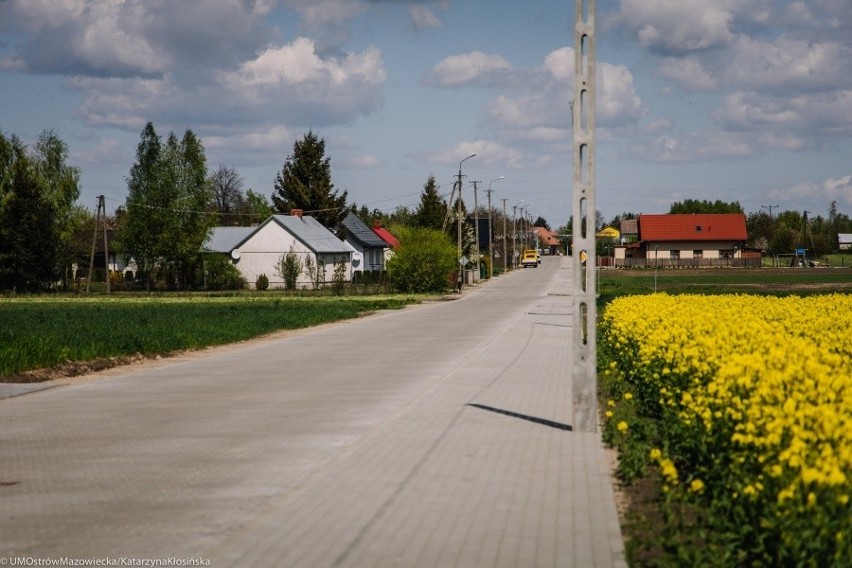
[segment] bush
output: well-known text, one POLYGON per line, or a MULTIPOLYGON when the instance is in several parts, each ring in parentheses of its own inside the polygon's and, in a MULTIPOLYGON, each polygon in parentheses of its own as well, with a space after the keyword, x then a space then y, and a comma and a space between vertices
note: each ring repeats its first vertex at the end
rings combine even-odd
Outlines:
POLYGON ((264 274, 260 274, 255 282, 256 290, 261 291, 266 291, 269 287, 269 281, 268 277, 264 274))
POLYGON ((286 290, 295 290, 298 277, 302 270, 303 264, 292 245, 290 251, 280 257, 276 270, 279 276, 283 278, 286 290))
POLYGON ((223 255, 217 254, 211 254, 205 260, 205 287, 209 290, 236 290, 245 288, 247 283, 237 268, 231 262, 228 258, 223 255))
POLYGON ((421 227, 406 227, 398 226, 393 229, 401 245, 387 263, 387 271, 394 288, 402 292, 444 292, 447 288, 447 275, 456 269, 456 248, 447 235, 440 231, 421 227))

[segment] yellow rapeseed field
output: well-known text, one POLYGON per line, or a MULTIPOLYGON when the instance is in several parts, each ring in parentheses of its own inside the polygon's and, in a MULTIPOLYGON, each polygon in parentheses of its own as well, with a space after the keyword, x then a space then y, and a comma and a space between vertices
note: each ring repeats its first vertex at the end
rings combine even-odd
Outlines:
MULTIPOLYGON (((850 550, 852 450, 852 296, 839 294, 804 297, 776 297, 745 295, 701 296, 658 294, 617 298, 601 314, 601 338, 611 362, 607 371, 621 383, 622 400, 615 403, 635 405, 637 416, 660 423, 663 436, 653 441, 648 459, 658 465, 667 491, 681 491, 690 499, 712 508, 716 515, 727 517, 744 538, 775 539, 763 545, 755 558, 796 561, 817 551, 814 562, 841 563, 850 550), (757 531, 736 527, 747 520, 758 524, 757 531)), ((606 420, 618 420, 617 430, 627 435, 634 430, 617 408, 610 408, 606 420)))

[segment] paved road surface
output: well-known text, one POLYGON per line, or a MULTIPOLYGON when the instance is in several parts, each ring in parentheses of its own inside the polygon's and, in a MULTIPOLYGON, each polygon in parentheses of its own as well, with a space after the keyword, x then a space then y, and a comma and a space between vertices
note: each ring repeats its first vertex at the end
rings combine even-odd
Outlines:
POLYGON ((569 266, 562 258, 545 258, 541 266, 500 277, 454 301, 438 302, 302 332, 290 337, 264 340, 142 367, 93 380, 0 400, 0 562, 3 558, 202 559, 214 566, 375 566, 430 567, 625 566, 609 473, 598 435, 571 431, 569 266))

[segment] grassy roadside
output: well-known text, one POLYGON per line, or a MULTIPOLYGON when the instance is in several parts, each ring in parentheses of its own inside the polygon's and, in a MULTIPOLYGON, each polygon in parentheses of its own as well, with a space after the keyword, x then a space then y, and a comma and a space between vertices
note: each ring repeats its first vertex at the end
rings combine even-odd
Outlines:
MULTIPOLYGON (((742 565, 736 557, 721 554, 717 536, 707 531, 714 520, 709 508, 674 499, 665 487, 666 477, 662 467, 648 459, 651 446, 647 441, 665 438, 665 425, 653 420, 646 420, 637 414, 635 404, 640 396, 634 391, 625 391, 623 380, 617 380, 612 370, 617 364, 610 350, 599 344, 599 403, 606 424, 604 437, 610 445, 618 448, 620 488, 626 507, 621 520, 630 566, 659 566, 682 565, 727 566, 742 565), (710 546, 711 538, 717 538, 715 546, 710 546)), ((810 296, 835 293, 852 294, 852 269, 833 269, 659 270, 656 276, 657 291, 673 295, 689 293, 706 295, 743 294, 766 296, 810 296)), ((604 311, 608 303, 618 297, 650 294, 654 292, 655 276, 652 269, 627 271, 603 271, 600 280, 600 312, 604 311)), ((630 374, 641 375, 641 368, 631 367, 630 374)), ((745 321, 745 312, 735 316, 745 321)), ((825 313, 811 313, 812 319, 825 313)), ((806 560, 798 565, 810 565, 806 560)), ((733 532, 727 536, 734 541, 733 532)))
POLYGON ((241 341, 276 331, 304 328, 356 317, 373 311, 399 308, 422 301, 423 297, 408 295, 315 297, 292 297, 272 295, 221 297, 181 296, 124 296, 87 298, 25 297, 0 299, 0 382, 43 380, 50 375, 27 373, 37 369, 53 368, 80 362, 102 361, 95 368, 121 362, 121 358, 160 355, 241 341))

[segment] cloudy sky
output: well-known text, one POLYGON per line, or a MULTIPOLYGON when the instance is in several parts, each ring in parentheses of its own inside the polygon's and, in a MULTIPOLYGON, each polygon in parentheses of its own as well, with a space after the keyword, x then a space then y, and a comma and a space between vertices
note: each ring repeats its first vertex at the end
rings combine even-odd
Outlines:
MULTIPOLYGON (((574 0, 0 0, 0 130, 31 144, 44 129, 52 129, 70 146, 71 162, 82 169, 82 204, 95 208, 97 195, 105 194, 110 213, 126 200, 126 182, 143 126, 150 120, 161 135, 191 129, 203 140, 210 170, 222 165, 235 168, 249 187, 267 196, 294 143, 311 129, 325 140, 335 186, 357 204, 390 211, 401 205, 415 207, 429 174, 449 193, 461 159, 474 152, 478 155, 464 163, 463 174, 492 188, 495 206, 522 204, 555 227, 566 223, 571 209, 571 101, 573 88, 574 0)), ((848 0, 597 0, 597 207, 607 219, 621 212, 665 213, 672 202, 692 198, 740 202, 747 211, 794 209, 825 215, 833 200, 845 214, 852 214, 852 3, 848 0)), ((465 184, 465 199, 472 202, 472 185, 465 184)))

